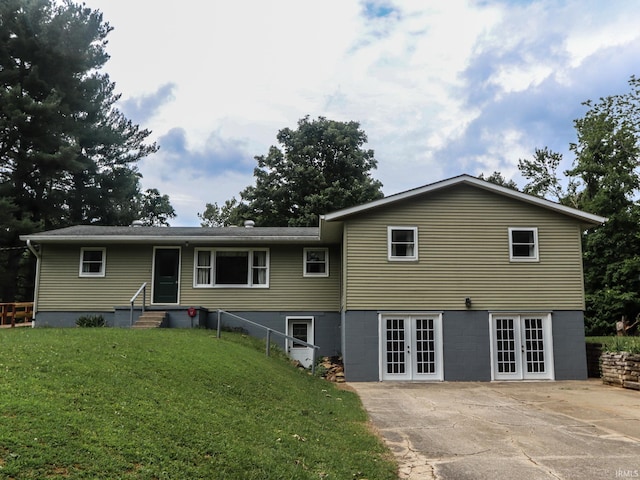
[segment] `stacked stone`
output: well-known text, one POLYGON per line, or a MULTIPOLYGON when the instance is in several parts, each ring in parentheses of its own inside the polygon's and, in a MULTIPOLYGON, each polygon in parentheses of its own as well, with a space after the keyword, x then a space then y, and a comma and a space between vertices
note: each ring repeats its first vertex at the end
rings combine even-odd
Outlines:
POLYGON ((345 382, 344 368, 342 362, 341 358, 337 357, 323 357, 321 365, 325 370, 323 377, 327 380, 331 382, 341 383, 345 382))
POLYGON ((632 354, 625 352, 617 353, 603 353, 601 357, 601 367, 603 383, 637 390, 640 390, 640 354, 632 354))

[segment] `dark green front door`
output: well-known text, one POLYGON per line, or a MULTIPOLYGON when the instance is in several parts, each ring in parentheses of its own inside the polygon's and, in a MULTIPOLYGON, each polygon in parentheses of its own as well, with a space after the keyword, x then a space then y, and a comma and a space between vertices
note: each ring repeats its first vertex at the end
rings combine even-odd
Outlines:
POLYGON ((178 276, 180 260, 180 252, 179 248, 156 248, 154 256, 153 303, 164 304, 178 304, 178 276))

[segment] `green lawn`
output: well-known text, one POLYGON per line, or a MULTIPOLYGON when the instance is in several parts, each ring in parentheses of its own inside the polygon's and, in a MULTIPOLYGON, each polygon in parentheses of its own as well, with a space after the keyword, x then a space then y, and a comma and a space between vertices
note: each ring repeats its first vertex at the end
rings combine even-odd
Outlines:
POLYGON ((254 340, 228 333, 218 340, 212 331, 158 329, 137 331, 125 329, 20 329, 0 330, 0 478, 33 479, 75 478, 134 479, 396 479, 396 466, 380 440, 368 431, 367 418, 356 395, 297 369, 281 358, 267 358, 254 340))

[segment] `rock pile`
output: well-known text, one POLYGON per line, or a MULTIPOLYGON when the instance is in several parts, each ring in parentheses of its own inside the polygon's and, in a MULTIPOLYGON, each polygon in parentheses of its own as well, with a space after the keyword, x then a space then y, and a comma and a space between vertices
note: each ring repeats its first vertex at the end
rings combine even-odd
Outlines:
POLYGON ((609 385, 613 385, 636 390, 640 390, 640 354, 632 354, 624 352, 614 353, 604 352, 601 357, 601 370, 603 383, 609 385))
POLYGON ((344 383, 345 381, 344 369, 342 359, 341 357, 323 357, 320 363, 320 367, 324 370, 322 377, 331 382, 344 383))

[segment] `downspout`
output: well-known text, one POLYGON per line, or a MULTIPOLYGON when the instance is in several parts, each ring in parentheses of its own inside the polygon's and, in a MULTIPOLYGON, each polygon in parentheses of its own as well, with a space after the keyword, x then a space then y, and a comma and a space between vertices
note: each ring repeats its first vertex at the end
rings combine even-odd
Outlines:
POLYGON ((30 239, 27 239, 26 242, 28 248, 33 254, 36 258, 36 270, 35 277, 33 314, 33 326, 35 326, 36 317, 37 313, 37 302, 39 289, 40 273, 40 262, 41 258, 40 254, 37 250, 32 244, 30 239))

